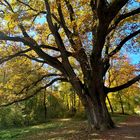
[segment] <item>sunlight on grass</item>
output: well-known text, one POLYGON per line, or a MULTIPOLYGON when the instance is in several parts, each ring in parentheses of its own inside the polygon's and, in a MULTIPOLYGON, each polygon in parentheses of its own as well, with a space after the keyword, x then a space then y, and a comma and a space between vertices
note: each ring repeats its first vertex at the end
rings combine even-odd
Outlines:
POLYGON ((100 134, 96 133, 93 133, 89 135, 93 136, 98 136, 100 134))
POLYGON ((136 139, 136 137, 130 136, 125 136, 125 139, 136 139))
POLYGON ((114 137, 116 136, 112 134, 112 135, 109 136, 114 137))
POLYGON ((60 119, 60 121, 71 121, 73 119, 69 118, 63 118, 65 119, 60 119))

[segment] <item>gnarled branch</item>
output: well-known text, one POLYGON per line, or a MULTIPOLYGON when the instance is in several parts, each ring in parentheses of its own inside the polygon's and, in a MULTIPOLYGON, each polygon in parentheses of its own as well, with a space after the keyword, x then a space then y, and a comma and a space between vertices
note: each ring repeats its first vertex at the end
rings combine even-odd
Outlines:
POLYGON ((118 13, 122 8, 124 5, 125 7, 125 4, 130 0, 114 0, 112 4, 109 6, 108 11, 108 16, 110 21, 112 21, 118 13))
POLYGON ((126 83, 122 85, 115 87, 111 88, 107 88, 107 92, 109 93, 110 92, 114 92, 127 88, 136 82, 140 80, 140 75, 137 76, 126 83))
POLYGON ((129 40, 140 33, 140 29, 138 30, 124 38, 115 49, 111 52, 110 52, 108 56, 111 57, 114 55, 118 52, 119 52, 123 45, 129 40))
POLYGON ((114 29, 115 29, 120 22, 125 19, 132 16, 136 15, 140 13, 140 8, 138 8, 128 13, 123 14, 118 17, 115 21, 113 25, 109 28, 107 32, 109 33, 114 29))
MULTIPOLYGON (((0 33, 0 40, 9 41, 17 42, 21 42, 25 45, 27 45, 33 50, 37 53, 37 55, 43 59, 50 65, 64 73, 65 73, 65 70, 63 68, 61 63, 58 59, 51 56, 45 53, 33 39, 29 37, 18 37, 20 36, 15 37, 11 36, 13 37, 5 35, 5 33, 1 32, 0 33)), ((26 34, 25 32, 24 34, 26 34)))

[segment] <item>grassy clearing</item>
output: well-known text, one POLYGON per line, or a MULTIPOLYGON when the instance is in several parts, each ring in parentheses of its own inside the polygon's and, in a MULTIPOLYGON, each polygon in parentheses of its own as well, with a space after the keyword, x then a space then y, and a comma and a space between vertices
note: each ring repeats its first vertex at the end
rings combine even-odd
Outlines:
MULTIPOLYGON (((51 120, 51 121, 44 124, 41 124, 28 127, 21 128, 17 128, 2 130, 0 132, 0 140, 49 140, 64 140, 69 138, 70 139, 76 139, 77 134, 82 137, 85 137, 82 135, 86 135, 85 132, 88 133, 87 128, 88 128, 87 121, 81 120, 64 119, 61 119, 57 120, 51 120)), ((115 114, 114 116, 113 114, 113 120, 118 123, 121 122, 123 122, 127 117, 127 115, 119 115, 115 114)), ((91 135, 95 138, 99 135, 96 133, 91 135)))

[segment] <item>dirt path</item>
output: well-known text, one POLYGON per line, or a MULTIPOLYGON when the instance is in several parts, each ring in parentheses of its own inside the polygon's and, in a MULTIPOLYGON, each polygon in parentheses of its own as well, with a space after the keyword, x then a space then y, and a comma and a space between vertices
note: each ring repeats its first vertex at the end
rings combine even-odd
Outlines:
POLYGON ((135 140, 140 140, 140 117, 134 116, 132 116, 128 118, 125 122, 121 123, 117 126, 118 127, 112 130, 109 130, 105 132, 101 133, 101 137, 100 135, 98 140, 100 139, 101 140, 132 140, 130 139, 135 140))

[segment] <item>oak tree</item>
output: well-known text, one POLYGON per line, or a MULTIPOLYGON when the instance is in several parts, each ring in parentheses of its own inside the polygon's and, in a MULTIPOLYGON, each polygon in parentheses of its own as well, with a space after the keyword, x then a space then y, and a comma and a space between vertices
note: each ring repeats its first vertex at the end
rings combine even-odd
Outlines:
POLYGON ((139 39, 138 39, 140 31, 139 26, 139 17, 140 9, 138 6, 140 1, 128 0, 62 0, 37 0, 39 1, 31 0, 0 0, 0 38, 1 42, 0 46, 6 50, 13 48, 7 55, 1 54, 0 63, 3 63, 16 57, 26 57, 36 62, 45 64, 46 69, 51 67, 50 74, 44 75, 40 81, 48 77, 51 81, 45 84, 32 95, 22 98, 21 100, 27 99, 33 96, 41 90, 49 86, 58 80, 68 82, 72 85, 80 99, 87 113, 89 121, 92 127, 100 130, 108 128, 113 128, 114 124, 111 118, 106 105, 105 100, 108 94, 109 93, 118 91, 128 87, 140 80, 140 74, 119 86, 110 88, 105 86, 105 77, 110 65, 110 59, 127 45, 128 50, 126 52, 134 48, 138 49, 139 43, 139 39), (72 61, 74 61, 74 66, 72 61))

